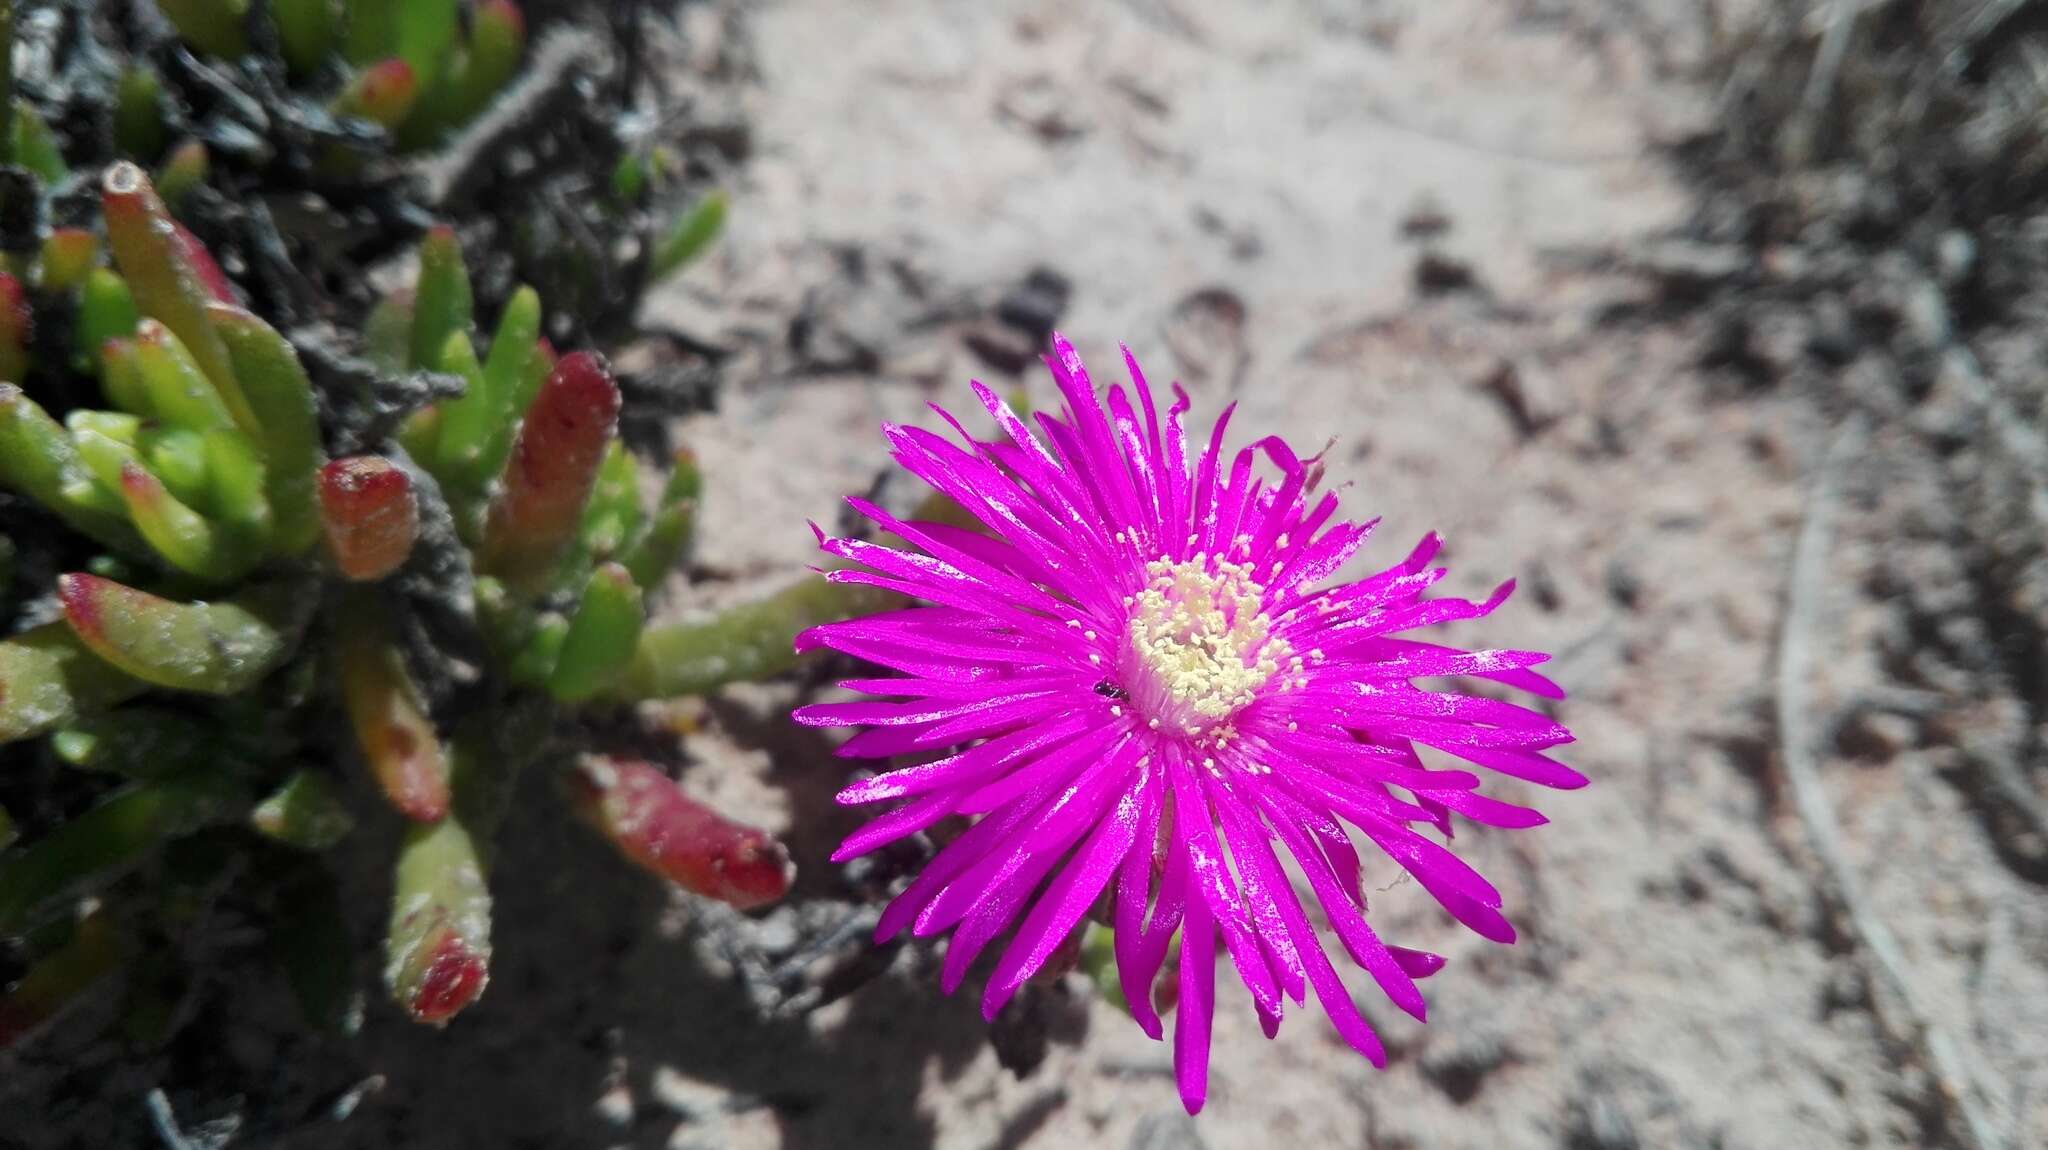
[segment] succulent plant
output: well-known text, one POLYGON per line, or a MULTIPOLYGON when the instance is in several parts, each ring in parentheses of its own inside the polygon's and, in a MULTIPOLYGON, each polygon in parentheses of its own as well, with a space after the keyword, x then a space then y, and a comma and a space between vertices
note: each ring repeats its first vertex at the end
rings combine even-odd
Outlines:
POLYGON ((233 272, 253 308, 282 330, 314 321, 352 322, 374 298, 374 272, 404 258, 435 221, 453 223, 476 260, 478 302, 494 315, 521 284, 534 284, 554 305, 548 334, 564 346, 627 340, 645 290, 700 252, 721 227, 726 202, 705 183, 740 143, 684 134, 689 118, 636 62, 664 19, 655 0, 588 6, 521 0, 149 0, 126 5, 61 0, 17 21, 0 17, 0 59, 0 106, 13 112, 0 129, 0 251, 28 253, 50 232, 95 229, 93 179, 108 164, 125 158, 150 171, 160 196, 233 272))
POLYGON ((443 1023, 481 994, 489 978, 491 844, 523 762, 557 763, 564 803, 638 866, 697 893, 747 908, 780 898, 792 877, 786 852, 767 834, 726 821, 648 761, 583 753, 551 735, 638 699, 694 693, 788 668, 797 631, 875 603, 872 589, 813 580, 699 622, 649 623, 646 605, 690 551, 701 477, 687 452, 657 468, 627 449, 616 432, 623 397, 604 360, 588 351, 554 354, 536 291, 513 291, 480 349, 469 275, 454 232, 434 228, 420 245, 417 284, 384 300, 364 324, 363 359, 309 373, 298 343, 258 316, 137 165, 120 162, 99 179, 100 228, 51 231, 35 259, 0 277, 0 444, 1 537, 40 540, 29 564, 0 546, 0 602, 21 605, 0 639, 0 756, 37 754, 83 781, 77 800, 23 821, 24 843, 0 814, 0 935, 35 963, 0 1003, 0 1046, 30 1032, 122 966, 137 924, 168 912, 155 884, 126 880, 175 840, 194 835, 266 861, 277 946, 313 1019, 332 1020, 349 982, 335 880, 313 861, 367 818, 402 822, 383 972, 392 997, 413 1019, 443 1023), (355 737, 337 752, 317 732, 344 721, 355 737), (457 685, 441 646, 476 658, 457 685), (351 788, 381 795, 381 811, 350 801, 351 788), (32 335, 47 320, 65 342, 32 335))
POLYGON ((526 19, 514 0, 485 0, 471 5, 452 0, 277 0, 267 5, 252 5, 249 0, 157 0, 157 8, 192 50, 233 63, 247 57, 260 37, 252 35, 252 23, 265 18, 290 77, 304 84, 336 83, 329 106, 335 115, 371 121, 407 150, 430 146, 483 111, 516 73, 526 46, 526 19))

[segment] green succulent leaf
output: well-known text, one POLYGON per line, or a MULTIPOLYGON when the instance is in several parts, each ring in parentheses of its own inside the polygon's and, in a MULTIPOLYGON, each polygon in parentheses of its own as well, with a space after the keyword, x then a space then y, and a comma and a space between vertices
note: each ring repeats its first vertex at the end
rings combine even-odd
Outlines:
POLYGON ((96 576, 73 573, 59 578, 59 597, 69 628, 94 654, 128 675, 160 687, 226 696, 247 690, 280 666, 296 648, 317 597, 305 585, 292 581, 264 582, 221 602, 184 603, 162 598, 96 576))
POLYGON ((324 461, 316 397, 310 380, 289 341, 267 323, 244 309, 214 302, 207 313, 226 346, 234 370, 260 426, 264 471, 263 495, 275 517, 273 546, 284 555, 302 555, 319 537, 321 531, 316 489, 318 471, 324 461))
POLYGON ((550 693, 561 702, 578 702, 594 697, 610 685, 631 661, 645 621, 642 591, 622 565, 607 563, 592 574, 566 632, 547 684, 550 693))
POLYGON ((340 841, 352 830, 354 822, 331 778, 323 772, 300 770, 291 774, 281 786, 257 804, 250 816, 251 826, 260 834, 275 841, 304 850, 317 851, 329 849, 340 841))
POLYGON ((723 231, 728 208, 728 199, 724 190, 710 192, 677 219, 656 246, 650 267, 651 279, 659 280, 676 273, 699 257, 723 231))
POLYGON ((102 887, 134 867, 166 842, 227 818, 241 799, 232 784, 216 776, 203 776, 128 785, 91 809, 65 823, 0 864, 0 934, 17 933, 69 899, 102 887))
POLYGON ((456 235, 451 228, 442 227, 431 230, 419 246, 420 271, 413 304, 409 363, 420 367, 436 364, 451 335, 469 332, 473 316, 473 300, 470 282, 456 235))
POLYGON ((65 622, 55 622, 0 640, 0 744, 38 735, 144 693, 150 684, 116 668, 93 653, 65 622))
POLYGON ((79 769, 116 774, 141 781, 163 780, 218 762, 223 750, 220 730, 190 714, 161 707, 136 705, 82 717, 52 735, 50 745, 60 760, 79 769))

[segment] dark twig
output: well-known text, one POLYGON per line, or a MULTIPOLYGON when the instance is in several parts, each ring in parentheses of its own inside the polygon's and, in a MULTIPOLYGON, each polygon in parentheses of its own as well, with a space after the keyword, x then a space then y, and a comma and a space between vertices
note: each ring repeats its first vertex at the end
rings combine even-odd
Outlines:
POLYGON ((2000 1150, 2006 1143, 1993 1127, 1966 1072, 1962 1052, 1950 1033, 1938 1024, 1915 988, 1895 935, 1873 909, 1845 853, 1833 804, 1820 780, 1814 751, 1815 733, 1806 688, 1821 595, 1826 582, 1838 481, 1845 466, 1862 448, 1868 436, 1867 421, 1860 415, 1852 417, 1832 441, 1814 483, 1794 551, 1776 667, 1776 704, 1781 762, 1797 813, 1823 869, 1827 897, 1845 917, 1873 981, 1883 984, 1895 1004, 1895 1012, 1879 1009, 1880 1021, 1919 1052, 1943 1099, 1959 1122, 1965 1143, 1977 1150, 2000 1150))

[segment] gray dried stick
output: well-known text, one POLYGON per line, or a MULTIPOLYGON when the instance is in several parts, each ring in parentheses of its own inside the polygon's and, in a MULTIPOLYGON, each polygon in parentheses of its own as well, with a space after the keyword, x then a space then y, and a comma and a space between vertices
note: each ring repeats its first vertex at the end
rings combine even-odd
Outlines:
POLYGON ((1847 921, 1869 975, 1890 997, 1892 1007, 1878 1006, 1879 1019, 1898 1038, 1918 1051, 1961 1130, 1965 1143, 1977 1150, 2002 1150, 2006 1143, 1985 1113, 1953 1036, 1938 1024, 1916 990, 1897 941, 1889 926, 1876 914, 1846 856, 1833 804, 1820 779, 1814 752, 1816 731, 1806 696, 1814 633, 1827 572, 1838 483, 1846 462, 1861 450, 1869 433, 1863 416, 1852 416, 1831 443, 1815 479, 1794 550, 1776 666, 1775 702, 1780 740, 1780 760, 1797 813, 1822 868, 1825 894, 1847 921))
POLYGON ((416 163, 428 205, 439 209, 458 196, 476 192, 478 183, 489 175, 488 159, 499 154, 507 140, 545 122, 561 100, 571 98, 575 81, 603 72, 610 64, 603 43, 593 34, 576 28, 552 31, 531 51, 531 62, 518 80, 495 100, 490 108, 444 147, 416 163))

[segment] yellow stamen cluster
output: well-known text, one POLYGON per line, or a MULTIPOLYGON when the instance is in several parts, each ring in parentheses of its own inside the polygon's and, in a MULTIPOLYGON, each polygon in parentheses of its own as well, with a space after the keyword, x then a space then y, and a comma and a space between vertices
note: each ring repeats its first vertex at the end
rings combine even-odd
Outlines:
POLYGON ((1155 729, 1166 729, 1199 738, 1215 730, 1216 742, 1228 737, 1227 719, 1254 700, 1272 676, 1301 664, 1285 641, 1271 636, 1271 621, 1260 607, 1264 590, 1248 566, 1199 554, 1178 564, 1159 559, 1147 564, 1145 589, 1125 600, 1130 611, 1123 664, 1125 687, 1155 729))

